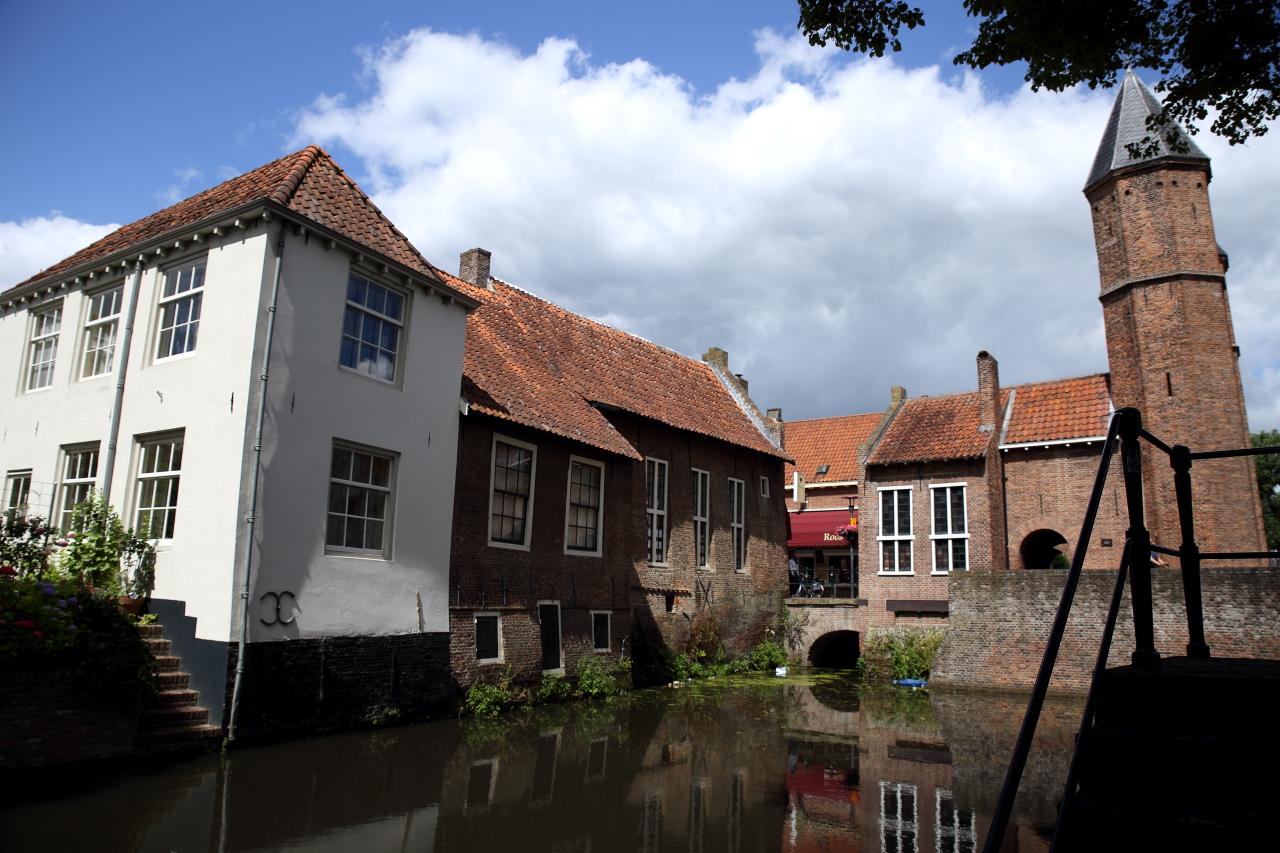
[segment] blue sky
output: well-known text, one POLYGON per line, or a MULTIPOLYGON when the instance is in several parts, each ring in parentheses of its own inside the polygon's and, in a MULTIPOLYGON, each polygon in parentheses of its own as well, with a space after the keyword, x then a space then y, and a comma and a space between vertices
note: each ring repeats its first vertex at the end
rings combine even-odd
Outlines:
MULTIPOLYGON (((905 52, 879 61, 811 47, 797 33, 794 1, 616 3, 443 2, 340 4, 0 3, 0 253, 0 287, 20 281, 110 230, 307 143, 322 143, 432 262, 453 269, 459 252, 478 245, 493 251, 493 274, 581 313, 696 357, 711 345, 725 348, 762 406, 782 406, 789 419, 881 410, 896 383, 915 395, 965 391, 975 386, 974 354, 983 348, 998 356, 1005 385, 1107 370, 1092 231, 1082 189, 1114 92, 1030 93, 1018 68, 963 73, 949 59, 970 42, 975 28, 956 0, 924 4, 929 26, 904 34, 905 52)), ((1196 139, 1213 159, 1212 201, 1218 240, 1231 255, 1230 288, 1252 428, 1280 428, 1280 424, 1280 132, 1234 149, 1203 133, 1196 139)))

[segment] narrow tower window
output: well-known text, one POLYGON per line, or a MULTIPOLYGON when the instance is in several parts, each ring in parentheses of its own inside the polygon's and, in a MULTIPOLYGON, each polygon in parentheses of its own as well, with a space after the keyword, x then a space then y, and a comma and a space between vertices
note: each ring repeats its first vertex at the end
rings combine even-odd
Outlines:
POLYGON ((1172 397, 1173 393, 1171 374, 1172 373, 1167 371, 1166 376, 1167 396, 1172 397))

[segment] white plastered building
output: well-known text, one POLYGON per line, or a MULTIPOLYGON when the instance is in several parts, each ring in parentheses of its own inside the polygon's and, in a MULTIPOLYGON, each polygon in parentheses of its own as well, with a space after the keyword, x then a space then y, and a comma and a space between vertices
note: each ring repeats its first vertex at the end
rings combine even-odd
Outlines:
POLYGON ((448 573, 463 347, 470 298, 448 285, 323 150, 311 146, 118 230, 0 296, 0 470, 5 476, 3 500, 61 525, 90 488, 103 490, 129 526, 145 526, 159 542, 153 605, 215 721, 226 722, 237 642, 246 640, 246 732, 342 726, 372 708, 414 710, 448 673, 448 573), (389 654, 391 671, 384 686, 361 685, 353 673, 378 669, 389 654), (249 566, 247 611, 239 609, 249 566), (295 705, 314 716, 300 721, 295 705))

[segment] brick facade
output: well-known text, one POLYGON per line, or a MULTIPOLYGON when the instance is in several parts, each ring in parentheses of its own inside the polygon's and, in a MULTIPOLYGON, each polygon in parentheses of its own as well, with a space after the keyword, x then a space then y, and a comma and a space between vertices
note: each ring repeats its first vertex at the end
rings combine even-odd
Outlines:
POLYGON ((763 638, 765 629, 776 619, 786 578, 783 460, 613 410, 606 414, 616 430, 642 455, 668 462, 668 555, 665 567, 647 563, 644 463, 577 444, 546 433, 473 413, 462 419, 451 562, 451 660, 455 679, 465 687, 481 674, 493 677, 511 670, 520 681, 536 680, 543 671, 537 602, 560 602, 564 674, 574 676, 583 657, 594 653, 591 612, 611 613, 611 650, 601 656, 612 662, 638 639, 682 652, 694 621, 714 614, 725 649, 732 655, 745 651, 763 638), (490 546, 490 478, 494 434, 522 441, 537 448, 529 549, 490 546), (566 495, 570 455, 605 464, 601 557, 565 554, 566 495), (694 467, 710 474, 709 568, 695 568, 692 512, 694 467), (746 570, 735 573, 729 510, 729 477, 745 481, 746 570), (501 615, 501 662, 476 664, 476 613, 501 615), (769 498, 761 495, 760 478, 769 481, 769 498))
MULTIPOLYGON (((931 677, 934 682, 1025 689, 1033 684, 1060 599, 1064 577, 1063 572, 976 573, 951 579, 952 613, 948 632, 931 677)), ((1280 632, 1275 621, 1275 602, 1280 599, 1280 572, 1270 569, 1203 568, 1202 573, 1206 639, 1215 657, 1280 659, 1280 632)), ((1053 689, 1079 692, 1087 689, 1114 585, 1114 572, 1085 572, 1080 580, 1052 683, 1053 689)), ((1166 567, 1152 572, 1156 649, 1163 655, 1184 655, 1188 632, 1180 573, 1166 567)), ((1135 643, 1131 604, 1127 587, 1109 659, 1110 665, 1128 664, 1135 643)))
MULTIPOLYGON (((1117 407, 1132 406, 1141 410, 1146 428, 1170 444, 1184 444, 1195 450, 1248 447, 1249 435, 1225 279, 1226 264, 1215 239, 1208 194, 1209 163, 1158 162, 1112 175, 1089 189, 1088 197, 1093 215, 1113 398, 1117 407)), ((1265 543, 1253 465, 1249 459, 1201 461, 1192 468, 1198 539, 1205 550, 1264 550, 1265 543)), ((1148 524, 1156 541, 1174 548, 1181 541, 1171 477, 1163 457, 1147 452, 1144 467, 1148 524)))

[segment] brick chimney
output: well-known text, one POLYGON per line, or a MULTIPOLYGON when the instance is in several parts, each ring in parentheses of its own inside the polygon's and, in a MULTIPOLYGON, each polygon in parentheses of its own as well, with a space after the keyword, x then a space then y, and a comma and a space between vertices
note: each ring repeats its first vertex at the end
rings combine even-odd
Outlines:
POLYGON ((979 422, 979 432, 991 432, 996 429, 1000 412, 1000 390, 997 360, 984 349, 977 354, 979 422))
POLYGON ((782 421, 782 408, 770 408, 766 410, 766 416, 777 421, 782 421))
POLYGON ((748 382, 744 375, 740 373, 735 373, 734 375, 741 387, 744 394, 748 393, 748 382))
POLYGON ((482 248, 474 248, 460 254, 459 278, 469 283, 488 289, 493 289, 490 281, 490 270, 491 252, 482 248))
POLYGON ((718 347, 712 347, 702 355, 702 361, 720 369, 723 373, 728 374, 728 353, 724 350, 718 347))

